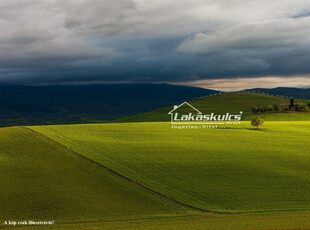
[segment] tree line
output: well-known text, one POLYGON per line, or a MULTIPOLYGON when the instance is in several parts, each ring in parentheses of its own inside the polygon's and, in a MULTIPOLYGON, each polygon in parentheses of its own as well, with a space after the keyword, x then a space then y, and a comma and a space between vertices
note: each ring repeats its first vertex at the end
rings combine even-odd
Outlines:
MULTIPOLYGON (((278 103, 272 104, 274 105, 269 104, 266 106, 261 107, 255 106, 252 107, 252 111, 254 114, 258 114, 266 112, 270 112, 275 111, 275 112, 286 111, 306 111, 306 106, 302 103, 295 103, 293 98, 290 98, 290 103, 288 104, 281 104, 279 105, 278 103)), ((306 105, 310 108, 310 102, 306 105)))

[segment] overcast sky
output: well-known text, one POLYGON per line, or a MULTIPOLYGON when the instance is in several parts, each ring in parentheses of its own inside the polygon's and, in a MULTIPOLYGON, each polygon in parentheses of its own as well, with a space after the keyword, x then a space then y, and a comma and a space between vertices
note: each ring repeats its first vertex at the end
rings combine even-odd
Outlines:
POLYGON ((223 89, 244 88, 260 86, 265 87, 287 86, 310 87, 310 0, 167 0, 163 1, 155 0, 12 0, 8 1, 0 0, 0 83, 38 84, 92 82, 167 82, 223 89))

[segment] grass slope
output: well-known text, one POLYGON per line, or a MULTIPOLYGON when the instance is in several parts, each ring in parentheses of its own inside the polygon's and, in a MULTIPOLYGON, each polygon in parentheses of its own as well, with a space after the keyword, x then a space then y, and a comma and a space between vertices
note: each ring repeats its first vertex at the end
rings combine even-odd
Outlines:
MULTIPOLYGON (((225 114, 228 112, 232 114, 239 114, 240 110, 244 112, 243 120, 251 120, 254 116, 251 110, 253 106, 264 107, 269 104, 273 105, 276 103, 280 104, 283 103, 289 103, 289 99, 287 98, 278 97, 255 93, 240 93, 226 93, 219 95, 194 100, 189 103, 205 114, 208 114, 213 112, 217 114, 225 114)), ((167 107, 141 114, 118 120, 120 122, 140 122, 163 121, 170 121, 170 117, 167 113, 172 110, 172 105, 169 107, 167 107)), ((302 120, 310 120, 310 112, 292 112, 270 113, 270 112, 259 115, 267 120, 273 121, 302 120)), ((299 99, 295 99, 296 102, 301 102, 306 105, 310 100, 299 99)))
POLYGON ((109 171, 53 141, 29 129, 18 127, 14 128, 0 128, 0 229, 4 220, 54 220, 56 224, 64 223, 102 221, 118 219, 131 219, 178 215, 187 213, 187 209, 147 190, 114 174, 109 171))
POLYGON ((131 179, 184 204, 207 210, 211 210, 223 212, 246 212, 269 211, 302 210, 310 210, 310 176, 308 172, 310 165, 309 144, 310 134, 310 122, 266 122, 263 131, 257 131, 250 129, 249 122, 243 122, 240 126, 230 129, 172 129, 170 123, 138 123, 116 124, 85 125, 49 126, 32 127, 32 129, 43 134, 88 158, 108 167, 131 179))

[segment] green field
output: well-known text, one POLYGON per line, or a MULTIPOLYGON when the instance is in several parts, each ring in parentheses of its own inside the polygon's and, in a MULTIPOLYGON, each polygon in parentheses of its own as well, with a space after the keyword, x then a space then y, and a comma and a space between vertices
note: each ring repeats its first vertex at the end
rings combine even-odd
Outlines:
MULTIPOLYGON (((12 127, 0 129, 0 223, 9 220, 17 221, 28 220, 51 220, 56 222, 53 226, 40 226, 39 229, 273 229, 310 229, 310 150, 310 121, 307 121, 308 112, 300 113, 288 113, 266 114, 272 121, 267 121, 259 131, 252 128, 249 121, 242 121, 240 125, 231 125, 223 129, 207 129, 201 128, 187 129, 174 129, 169 122, 143 122, 12 127)), ((263 99, 260 103, 265 104, 266 100, 254 94, 249 94, 245 101, 243 110, 251 107, 254 100, 263 99)), ((220 110, 220 106, 212 108, 222 112, 228 105, 232 108, 240 102, 242 94, 234 94, 235 98, 220 110)), ((202 107, 210 98, 197 100, 196 107, 202 107)), ((160 118, 163 114, 164 108, 151 115, 160 118)), ((205 104, 206 112, 211 107, 212 103, 205 104)), ((229 94, 224 94, 211 99, 216 100, 229 94)), ((18 230, 34 228, 19 226, 18 230)), ((254 115, 244 113, 248 118, 254 115)), ((0 228, 8 227, 0 224, 0 228)))
POLYGON ((178 213, 186 213, 187 209, 156 194, 150 192, 146 189, 139 186, 86 159, 57 143, 29 129, 19 127, 15 128, 0 128, 0 207, 0 220, 54 220, 61 223, 100 221, 119 219, 120 215, 124 219, 145 218, 163 215, 178 215, 178 213))
MULTIPOLYGON (((256 116, 252 111, 252 107, 256 106, 260 107, 264 107, 270 104, 272 107, 275 103, 280 104, 285 103, 289 103, 289 98, 277 97, 263 94, 253 93, 245 93, 239 92, 237 93, 226 93, 219 95, 212 96, 196 99, 191 101, 189 103, 199 110, 204 114, 208 114, 212 112, 219 114, 226 114, 228 111, 232 114, 237 114, 241 111, 243 111, 243 120, 250 120, 256 116)), ((159 109, 145 113, 117 120, 117 122, 143 122, 166 121, 170 121, 170 117, 166 114, 173 109, 173 106, 159 109)), ((266 120, 273 121, 310 121, 310 112, 308 107, 308 112, 267 112, 259 115, 266 120)), ((305 105, 310 102, 310 100, 300 99, 295 99, 295 102, 299 102, 305 105)))
POLYGON ((310 165, 309 146, 310 122, 267 122, 263 130, 257 131, 251 129, 248 122, 242 122, 242 125, 227 129, 172 129, 170 123, 145 123, 49 126, 0 128, 1 190, 1 221, 9 219, 21 220, 28 219, 42 220, 50 219, 55 221, 55 227, 60 226, 65 229, 78 229, 83 226, 93 229, 109 228, 171 229, 203 229, 207 227, 214 229, 241 229, 254 228, 310 227, 308 211, 310 206, 310 177, 307 171, 310 165))
POLYGON ((244 122, 239 127, 230 129, 172 129, 170 123, 143 123, 121 124, 86 125, 33 127, 32 129, 45 135, 78 153, 162 194, 187 205, 208 211, 229 212, 242 212, 292 210, 307 210, 310 206, 310 175, 307 175, 307 171, 310 167, 310 156, 309 152, 310 144, 310 122, 267 122, 264 131, 251 130, 248 122, 244 122))

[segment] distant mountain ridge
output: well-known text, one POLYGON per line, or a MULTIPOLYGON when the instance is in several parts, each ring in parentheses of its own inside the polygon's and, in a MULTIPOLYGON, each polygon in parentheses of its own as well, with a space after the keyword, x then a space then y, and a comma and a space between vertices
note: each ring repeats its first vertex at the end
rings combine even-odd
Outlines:
MULTIPOLYGON (((12 85, 8 86, 0 85, 0 126, 25 125, 58 124, 105 122, 145 113, 150 111, 182 103, 182 102, 220 93, 220 91, 194 87, 172 85, 166 84, 98 84, 96 85, 32 86, 16 86, 12 85)), ((274 95, 281 95, 288 97, 310 99, 310 89, 287 88, 283 88, 266 89, 262 88, 248 89, 244 91, 254 91, 274 95)))
POLYGON ((248 89, 244 91, 250 91, 261 92, 270 94, 275 95, 282 95, 288 97, 292 97, 302 99, 310 99, 310 88, 295 88, 283 87, 280 87, 276 88, 269 89, 265 88, 258 88, 248 89))
POLYGON ((178 103, 195 98, 211 94, 218 93, 218 91, 194 87, 180 86, 165 84, 99 84, 95 85, 80 85, 50 86, 0 86, 0 126, 39 124, 50 124, 81 123, 102 122, 145 112, 178 103))

